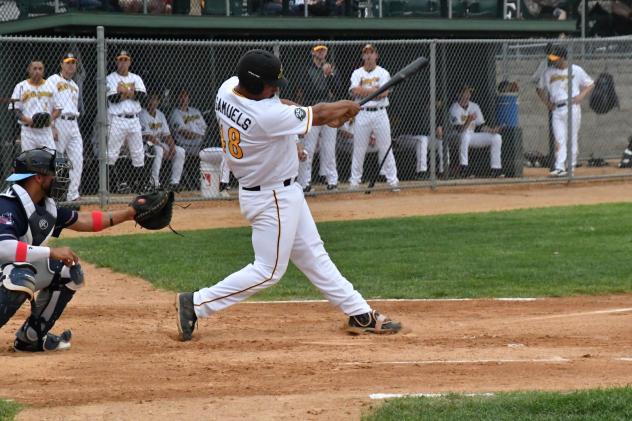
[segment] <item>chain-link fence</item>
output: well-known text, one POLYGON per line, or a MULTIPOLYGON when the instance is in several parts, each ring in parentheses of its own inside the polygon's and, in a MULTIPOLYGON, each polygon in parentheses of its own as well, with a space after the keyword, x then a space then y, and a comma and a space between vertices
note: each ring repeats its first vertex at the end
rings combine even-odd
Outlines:
POLYGON ((307 152, 307 159, 301 163, 298 182, 312 194, 362 189, 374 179, 378 188, 391 189, 412 186, 548 181, 561 179, 632 176, 632 153, 628 145, 631 129, 626 115, 629 110, 631 40, 451 40, 447 41, 397 40, 308 42, 184 41, 89 38, 34 38, 0 37, 0 53, 4 58, 3 99, 5 103, 0 146, 3 178, 10 172, 12 159, 21 148, 48 144, 66 153, 74 167, 68 200, 101 204, 126 201, 132 193, 156 187, 176 189, 183 200, 236 197, 237 182, 223 163, 214 107, 216 91, 222 82, 234 74, 239 57, 251 48, 264 48, 281 57, 289 84, 280 96, 304 105, 346 98, 358 99, 367 92, 357 88, 372 88, 387 80, 381 68, 393 75, 420 55, 429 58, 429 66, 391 90, 388 96, 366 104, 353 122, 338 129, 316 128, 299 141, 307 152), (38 110, 58 111, 52 127, 32 128, 24 117, 19 124, 14 108, 20 108, 27 119, 38 110), (40 62, 43 67, 43 77, 56 83, 42 83, 34 72, 40 62), (618 94, 618 104, 612 100, 614 91, 618 94), (75 79, 76 87, 65 78, 75 79))

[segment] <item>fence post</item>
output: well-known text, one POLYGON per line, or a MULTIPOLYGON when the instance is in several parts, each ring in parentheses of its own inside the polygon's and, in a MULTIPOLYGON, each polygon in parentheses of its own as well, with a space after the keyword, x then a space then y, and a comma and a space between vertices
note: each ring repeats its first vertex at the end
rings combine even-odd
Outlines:
POLYGON ((572 68, 573 64, 573 47, 574 43, 568 43, 567 56, 568 71, 567 96, 568 94, 567 103, 567 134, 566 138, 567 148, 567 163, 569 182, 574 177, 573 157, 575 152, 572 141, 573 125, 573 110, 574 106, 573 101, 573 82, 572 84, 573 76, 572 68))
MULTIPOLYGON (((436 189, 437 184, 436 169, 436 42, 434 39, 430 45, 430 64, 429 73, 430 107, 429 111, 430 125, 430 132, 428 137, 430 141, 430 163, 431 185, 433 190, 436 189)), ((444 171, 446 170, 444 160, 444 171)))
POLYGON ((99 147, 99 203, 101 208, 105 208, 109 198, 107 180, 108 182, 107 165, 107 144, 106 133, 107 127, 106 94, 106 49, 103 26, 97 26, 97 121, 96 128, 99 147))

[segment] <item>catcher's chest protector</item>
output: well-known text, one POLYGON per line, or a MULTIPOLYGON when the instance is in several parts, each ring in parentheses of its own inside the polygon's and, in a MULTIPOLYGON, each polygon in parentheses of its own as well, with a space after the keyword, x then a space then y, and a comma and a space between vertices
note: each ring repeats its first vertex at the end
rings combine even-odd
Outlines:
POLYGON ((13 197, 17 197, 25 211, 28 219, 28 228, 26 234, 19 240, 35 246, 39 246, 46 242, 51 235, 55 227, 55 223, 57 218, 57 209, 53 200, 49 198, 45 198, 45 207, 36 207, 29 195, 21 186, 14 184, 11 188, 8 193, 13 192, 13 197))

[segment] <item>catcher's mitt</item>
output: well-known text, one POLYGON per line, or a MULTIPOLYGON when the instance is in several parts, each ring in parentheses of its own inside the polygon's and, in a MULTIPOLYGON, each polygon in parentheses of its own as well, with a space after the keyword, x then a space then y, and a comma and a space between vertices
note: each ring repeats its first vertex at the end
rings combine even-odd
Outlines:
POLYGON ((171 222, 174 198, 174 193, 171 191, 165 191, 160 190, 138 196, 129 204, 135 209, 136 213, 134 218, 137 223, 144 228, 151 230, 158 230, 168 226, 171 222))
POLYGON ((51 116, 47 113, 43 112, 41 113, 37 113, 35 114, 31 117, 32 121, 32 127, 35 128, 42 128, 50 126, 51 120, 51 116))

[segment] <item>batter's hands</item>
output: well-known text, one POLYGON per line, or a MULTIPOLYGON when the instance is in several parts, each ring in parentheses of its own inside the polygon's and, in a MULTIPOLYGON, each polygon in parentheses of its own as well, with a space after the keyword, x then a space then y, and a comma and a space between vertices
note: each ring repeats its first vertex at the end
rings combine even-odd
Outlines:
POLYGON ((75 264, 79 263, 79 259, 77 255, 68 247, 60 247, 56 248, 50 248, 50 258, 52 259, 61 260, 65 265, 70 267, 75 264))
POLYGON ((308 157, 308 153, 305 151, 303 146, 299 144, 297 144, 297 149, 298 157, 299 161, 306 161, 308 157))

